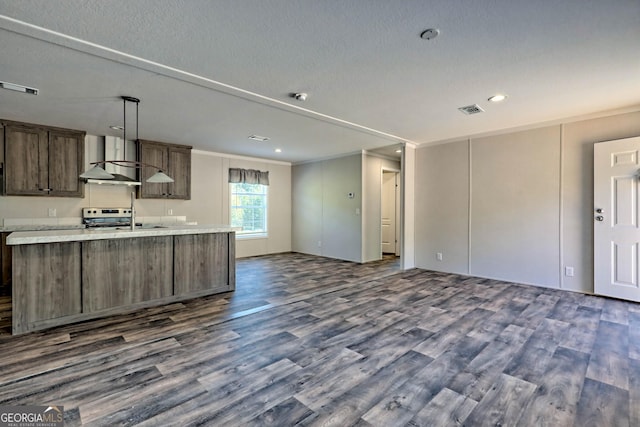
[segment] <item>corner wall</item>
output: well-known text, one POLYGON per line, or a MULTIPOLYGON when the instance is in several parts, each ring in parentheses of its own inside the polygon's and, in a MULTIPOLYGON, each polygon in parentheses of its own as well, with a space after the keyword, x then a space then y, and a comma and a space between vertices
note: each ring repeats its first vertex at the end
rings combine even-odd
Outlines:
POLYGON ((362 153, 344 157, 316 162, 294 165, 292 170, 292 251, 358 262, 362 262, 362 170, 362 153), (353 198, 347 197, 350 192, 355 194, 353 198))
POLYGON ((416 245, 417 239, 416 230, 416 224, 422 220, 418 214, 416 207, 416 203, 419 186, 417 182, 417 172, 420 168, 416 160, 416 147, 412 144, 406 143, 403 149, 401 163, 402 167, 401 180, 401 198, 402 212, 401 233, 402 237, 401 246, 401 266, 403 270, 411 269, 417 266, 416 261, 416 245))

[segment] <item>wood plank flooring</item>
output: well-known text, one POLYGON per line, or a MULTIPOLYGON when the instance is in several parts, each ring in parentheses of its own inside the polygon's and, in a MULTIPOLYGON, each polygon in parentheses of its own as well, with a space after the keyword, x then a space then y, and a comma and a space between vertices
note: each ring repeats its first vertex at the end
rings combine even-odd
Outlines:
POLYGON ((0 299, 0 405, 64 405, 67 426, 197 426, 499 426, 640 426, 640 304, 542 288, 422 270, 399 271, 395 257, 364 265, 299 254, 281 254, 237 260, 237 291, 14 337, 8 334, 9 299, 0 299))

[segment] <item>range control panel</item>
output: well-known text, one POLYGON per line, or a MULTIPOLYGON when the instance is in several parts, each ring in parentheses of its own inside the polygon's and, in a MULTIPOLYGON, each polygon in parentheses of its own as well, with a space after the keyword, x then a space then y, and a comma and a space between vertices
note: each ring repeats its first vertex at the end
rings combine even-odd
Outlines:
POLYGON ((87 208, 82 208, 82 218, 126 218, 131 216, 131 208, 96 208, 91 207, 87 208))

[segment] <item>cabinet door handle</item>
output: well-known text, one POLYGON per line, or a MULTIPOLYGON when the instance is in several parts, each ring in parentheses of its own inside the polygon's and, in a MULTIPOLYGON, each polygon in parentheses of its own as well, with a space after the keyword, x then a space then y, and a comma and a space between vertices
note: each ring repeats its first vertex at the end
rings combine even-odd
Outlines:
POLYGON ((44 191, 48 192, 53 190, 49 188, 48 188, 39 188, 39 191, 44 191))

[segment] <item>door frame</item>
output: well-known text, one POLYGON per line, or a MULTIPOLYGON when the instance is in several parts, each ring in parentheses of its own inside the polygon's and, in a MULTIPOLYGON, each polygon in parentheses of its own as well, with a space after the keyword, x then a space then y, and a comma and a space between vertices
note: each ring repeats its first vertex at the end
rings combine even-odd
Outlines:
MULTIPOLYGON (((402 242, 401 224, 403 208, 401 201, 401 177, 402 171, 398 169, 382 166, 380 173, 380 216, 377 223, 382 224, 383 187, 383 179, 384 173, 394 173, 396 182, 395 193, 395 232, 396 236, 395 249, 395 254, 398 258, 401 254, 400 250, 402 242)), ((378 240, 380 243, 380 258, 382 259, 383 255, 382 246, 382 228, 380 225, 380 233, 378 240)))
POLYGON ((593 180, 593 281, 593 294, 639 302, 640 296, 638 272, 639 259, 638 248, 638 197, 640 193, 637 168, 640 164, 640 137, 632 137, 598 142, 594 144, 593 180), (614 219, 618 214, 618 210, 614 209, 615 192, 612 178, 631 178, 630 199, 633 203, 628 206, 631 213, 629 224, 622 224, 623 231, 614 231, 614 219), (619 241, 624 244, 633 243, 627 252, 629 264, 629 282, 617 282, 617 258, 616 254, 619 241), (622 154, 629 154, 629 160, 625 163, 625 156, 621 157, 622 163, 614 164, 613 157, 622 154), (605 164, 609 165, 605 175, 600 168, 605 164), (615 167, 617 175, 610 175, 615 167), (625 238, 632 237, 628 241, 622 238, 621 233, 625 238), (624 229, 630 226, 631 230, 624 229), (615 242, 611 239, 616 236, 615 242))

